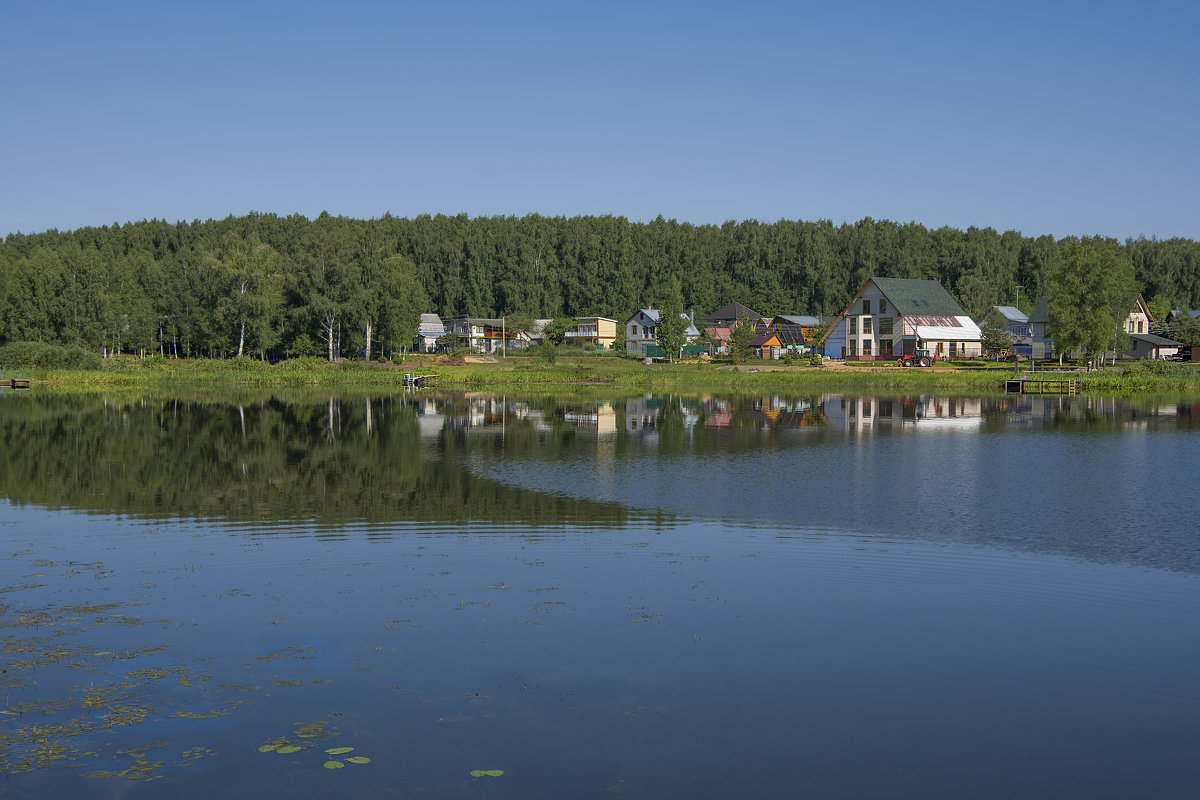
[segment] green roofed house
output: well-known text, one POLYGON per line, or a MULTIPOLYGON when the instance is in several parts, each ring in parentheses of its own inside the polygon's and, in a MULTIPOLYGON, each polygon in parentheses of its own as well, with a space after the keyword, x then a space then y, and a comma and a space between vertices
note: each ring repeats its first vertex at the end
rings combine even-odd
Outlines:
POLYGON ((1123 354, 1125 358, 1150 359, 1173 359, 1183 346, 1183 343, 1154 334, 1134 334, 1128 334, 1128 344, 1123 354))
POLYGON ((981 356, 983 337, 979 328, 938 281, 872 277, 866 281, 833 325, 825 343, 825 355, 853 360, 896 360, 905 354, 927 349, 941 359, 972 358, 981 356))

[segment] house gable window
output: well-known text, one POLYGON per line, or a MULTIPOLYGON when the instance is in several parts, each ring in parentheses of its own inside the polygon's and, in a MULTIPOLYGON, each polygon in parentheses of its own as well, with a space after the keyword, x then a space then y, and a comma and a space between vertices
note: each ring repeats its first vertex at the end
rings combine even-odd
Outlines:
POLYGON ((885 298, 879 300, 879 313, 883 314, 887 313, 887 302, 885 298))
POLYGON ((863 307, 862 314, 867 315, 871 314, 871 301, 868 299, 863 299, 863 307))

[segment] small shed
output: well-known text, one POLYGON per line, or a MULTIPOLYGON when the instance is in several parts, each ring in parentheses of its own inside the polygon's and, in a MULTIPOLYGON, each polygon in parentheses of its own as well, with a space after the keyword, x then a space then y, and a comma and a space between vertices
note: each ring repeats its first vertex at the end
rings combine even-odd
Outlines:
POLYGON ((774 331, 770 331, 758 335, 752 340, 751 345, 759 357, 769 360, 778 358, 782 348, 782 344, 778 335, 774 331))
POLYGON ((1141 359, 1163 359, 1174 358, 1184 344, 1155 334, 1141 334, 1133 333, 1128 335, 1129 343, 1123 355, 1128 358, 1141 359))

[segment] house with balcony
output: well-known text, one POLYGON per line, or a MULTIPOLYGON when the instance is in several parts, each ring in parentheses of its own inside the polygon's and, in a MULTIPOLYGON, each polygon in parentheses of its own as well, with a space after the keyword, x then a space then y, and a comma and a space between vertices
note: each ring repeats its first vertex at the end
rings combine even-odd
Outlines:
POLYGON ((575 329, 565 332, 565 342, 569 344, 585 344, 593 346, 597 349, 610 350, 614 348, 619 323, 615 320, 596 316, 588 317, 575 317, 575 329))
POLYGON ((830 329, 827 339, 844 343, 840 352, 830 352, 826 344, 826 354, 836 358, 864 361, 895 360, 906 354, 926 350, 942 359, 972 358, 981 356, 983 337, 978 326, 938 281, 871 277, 864 283, 830 329))
POLYGON ((457 346, 464 347, 482 353, 494 353, 504 351, 516 338, 516 332, 508 330, 502 318, 478 318, 463 316, 453 319, 447 327, 446 333, 457 346))

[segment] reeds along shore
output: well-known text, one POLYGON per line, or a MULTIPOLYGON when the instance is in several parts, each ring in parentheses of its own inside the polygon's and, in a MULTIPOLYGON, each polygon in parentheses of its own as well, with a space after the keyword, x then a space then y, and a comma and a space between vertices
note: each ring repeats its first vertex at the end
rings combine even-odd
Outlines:
MULTIPOLYGON (((405 371, 437 376, 429 382, 431 388, 539 387, 590 385, 652 389, 675 388, 753 390, 867 390, 913 392, 948 390, 984 394, 1003 393, 1005 379, 1013 375, 1012 371, 984 362, 960 362, 928 368, 908 368, 877 364, 849 364, 837 366, 783 366, 775 362, 751 362, 737 366, 692 361, 650 364, 617 356, 559 356, 553 365, 541 357, 520 355, 485 363, 454 363, 441 358, 419 357, 400 363, 345 361, 332 363, 313 358, 300 358, 272 364, 248 358, 217 360, 116 357, 105 360, 98 369, 53 369, 25 368, 36 390, 73 391, 95 388, 154 386, 159 388, 201 386, 214 388, 293 386, 403 388, 405 371)), ((1115 368, 1083 373, 1083 392, 1200 391, 1200 371, 1192 365, 1138 360, 1115 368)))

